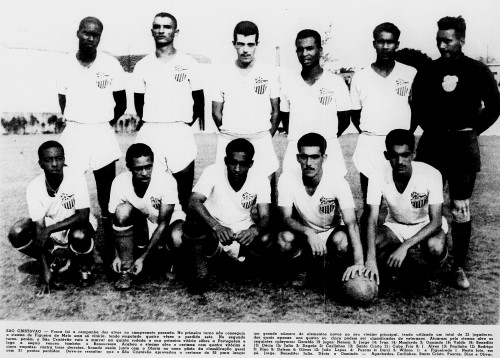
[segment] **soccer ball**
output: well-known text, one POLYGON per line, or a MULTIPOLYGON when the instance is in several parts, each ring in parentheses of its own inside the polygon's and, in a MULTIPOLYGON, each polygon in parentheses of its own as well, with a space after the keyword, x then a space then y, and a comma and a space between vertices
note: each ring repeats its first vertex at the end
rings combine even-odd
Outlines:
POLYGON ((347 301, 351 304, 358 306, 366 306, 370 304, 374 301, 378 294, 378 286, 376 282, 358 274, 353 278, 352 278, 347 281, 343 281, 342 286, 343 292, 347 301))

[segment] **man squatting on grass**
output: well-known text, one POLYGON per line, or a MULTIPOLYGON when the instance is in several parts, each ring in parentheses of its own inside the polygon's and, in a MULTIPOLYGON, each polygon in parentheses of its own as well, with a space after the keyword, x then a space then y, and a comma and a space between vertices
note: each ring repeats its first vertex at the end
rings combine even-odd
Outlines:
POLYGON ((415 140, 411 131, 402 129, 394 129, 386 137, 386 150, 384 154, 391 166, 377 175, 372 176, 368 182, 367 203, 369 211, 367 233, 367 256, 365 276, 375 280, 379 284, 379 266, 386 272, 392 271, 394 273, 404 266, 409 249, 420 244, 426 256, 431 271, 435 271, 443 264, 447 257, 446 236, 448 229, 446 220, 442 215, 443 191, 441 175, 437 170, 427 164, 413 161, 415 154, 415 140), (377 235, 377 226, 381 197, 387 202, 388 212, 385 222, 379 235, 377 235))
POLYGON ((90 202, 85 177, 82 173, 65 166, 64 150, 61 144, 55 141, 47 141, 40 146, 38 150, 39 164, 44 173, 39 175, 28 185, 26 195, 30 218, 21 219, 10 229, 8 237, 12 245, 19 251, 38 260, 41 266, 41 277, 42 285, 36 296, 49 295, 51 289, 63 288, 60 274, 72 268, 81 286, 87 286, 90 282, 93 262, 94 236, 94 231, 97 225, 95 218, 90 213, 90 202))
POLYGON ((253 170, 254 147, 248 140, 240 138, 231 141, 226 147, 225 165, 213 164, 205 169, 194 188, 191 196, 188 215, 184 229, 186 244, 190 245, 193 262, 192 281, 189 288, 194 292, 202 292, 206 289, 207 269, 207 260, 224 253, 238 261, 244 261, 247 255, 261 257, 267 249, 270 243, 268 230, 271 195, 270 184, 265 172, 253 170), (252 211, 256 205, 258 214, 256 218, 252 215, 252 211))
POLYGON ((185 216, 179 205, 176 181, 170 173, 165 171, 162 165, 154 163, 154 156, 150 147, 142 143, 137 143, 130 146, 126 154, 126 164, 129 171, 121 174, 114 179, 112 186, 108 210, 114 214, 113 229, 115 240, 115 258, 112 264, 113 270, 121 275, 115 283, 115 289, 120 290, 127 290, 131 288, 132 282, 132 274, 137 275, 141 273, 146 259, 151 257, 154 250, 159 250, 160 255, 166 258, 168 253, 173 257, 173 251, 180 249, 182 242, 182 226, 185 216))

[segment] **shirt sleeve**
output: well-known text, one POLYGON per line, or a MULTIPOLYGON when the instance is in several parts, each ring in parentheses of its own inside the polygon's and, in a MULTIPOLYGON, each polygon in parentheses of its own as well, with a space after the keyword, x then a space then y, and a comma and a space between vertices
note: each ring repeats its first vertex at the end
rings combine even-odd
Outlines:
POLYGON ((120 178, 118 175, 113 181, 110 193, 110 197, 108 207, 108 211, 113 215, 116 211, 117 206, 123 202, 123 201, 120 196, 119 191, 120 193, 120 186, 119 184, 120 178))
POLYGON ((125 79, 125 73, 119 61, 114 58, 112 58, 113 74, 113 79, 112 88, 113 92, 115 92, 125 90, 126 86, 125 85, 126 80, 125 79))
POLYGON ((345 82, 341 76, 335 75, 337 78, 337 86, 336 84, 337 89, 335 95, 337 111, 348 111, 352 109, 351 99, 350 97, 348 88, 345 82))
POLYGON ((90 202, 87 184, 86 180, 83 174, 75 174, 74 178, 75 192, 74 190, 75 196, 75 210, 81 209, 90 208, 90 202))
POLYGON ((351 105, 351 109, 354 110, 360 110, 362 109, 362 105, 360 97, 360 95, 358 87, 358 77, 360 76, 355 74, 352 79, 351 84, 350 93, 351 105))
POLYGON ((336 188, 337 193, 337 197, 339 204, 340 208, 343 210, 351 208, 355 208, 354 200, 352 194, 350 187, 346 180, 343 178, 340 180, 338 180, 338 185, 337 183, 334 187, 336 188))
POLYGON ((367 195, 367 199, 366 201, 368 205, 380 205, 381 202, 381 198, 383 194, 383 188, 381 178, 377 177, 372 177, 368 182, 367 195))
POLYGON ((178 196, 177 183, 174 178, 170 173, 165 172, 161 174, 164 176, 163 181, 162 190, 163 188, 162 197, 162 203, 177 205, 179 204, 178 196))
POLYGON ((138 62, 135 67, 132 76, 133 87, 133 91, 136 93, 140 93, 144 94, 146 91, 146 83, 144 77, 144 72, 143 67, 144 59, 138 62))
MULTIPOLYGON (((198 181, 194 187, 192 191, 203 195, 207 198, 210 196, 217 180, 216 175, 217 165, 211 165, 204 170, 198 181)), ((220 170, 222 170, 220 166, 220 170)))
POLYGON ((270 182, 267 177, 261 177, 258 183, 257 200, 257 204, 267 204, 271 203, 271 191, 270 182))
POLYGON ((285 173, 280 176, 278 184, 278 206, 285 207, 293 207, 293 190, 292 183, 293 179, 291 175, 285 173))
POLYGON ((40 188, 37 188, 35 180, 29 184, 27 189, 26 194, 28 210, 30 218, 34 221, 38 221, 43 218, 46 214, 42 203, 37 194, 39 194, 40 188))
POLYGON ((191 61, 189 69, 189 79, 191 90, 192 91, 196 91, 201 90, 205 87, 203 85, 202 66, 200 65, 195 61, 191 59, 190 58, 191 61))
POLYGON ((441 173, 433 168, 429 168, 429 175, 428 173, 429 181, 429 195, 428 199, 430 204, 440 204, 444 203, 442 178, 441 173))
POLYGON ((224 101, 224 81, 225 83, 224 71, 219 68, 220 69, 215 69, 215 74, 216 75, 211 78, 213 79, 211 89, 212 101, 217 102, 223 103, 224 101))
POLYGON ((290 104, 288 94, 288 90, 289 84, 287 79, 283 78, 281 85, 280 92, 280 111, 283 112, 290 112, 290 104))
POLYGON ((280 91, 279 74, 277 68, 273 67, 271 67, 271 73, 270 80, 271 78, 270 85, 270 98, 272 99, 281 97, 280 96, 280 91))
POLYGON ((66 95, 67 91, 68 84, 67 83, 67 75, 69 72, 67 69, 67 56, 65 56, 63 61, 61 62, 58 70, 56 74, 56 87, 58 94, 66 95))

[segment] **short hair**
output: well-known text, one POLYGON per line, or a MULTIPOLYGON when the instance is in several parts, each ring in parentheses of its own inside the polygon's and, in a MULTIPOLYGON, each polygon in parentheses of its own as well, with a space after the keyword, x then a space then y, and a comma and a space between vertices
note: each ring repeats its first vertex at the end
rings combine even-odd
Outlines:
POLYGON ((172 14, 165 12, 160 12, 153 17, 156 18, 158 17, 163 18, 170 18, 172 21, 174 25, 175 29, 177 29, 177 20, 172 14))
POLYGON ((393 146, 398 145, 407 145, 412 152, 415 148, 415 138, 413 134, 409 130, 403 129, 395 129, 390 131, 386 137, 385 141, 386 149, 388 150, 392 149, 393 146))
POLYGON ((225 153, 226 151, 226 156, 229 156, 231 152, 232 153, 239 152, 243 152, 245 153, 252 159, 255 153, 255 151, 254 147, 251 142, 243 138, 238 138, 233 140, 226 146, 225 153))
POLYGON ((401 33, 401 32, 397 26, 392 23, 388 22, 384 22, 376 26, 373 31, 373 37, 375 41, 379 35, 383 32, 387 32, 393 34, 397 42, 398 41, 401 33))
POLYGON ((257 42, 258 44, 259 36, 259 32, 258 28, 256 24, 250 21, 240 21, 235 27, 233 33, 233 42, 236 42, 237 34, 239 34, 245 36, 255 35, 256 44, 257 42))
POLYGON ((455 30, 455 32, 458 38, 461 39, 465 38, 466 30, 466 24, 464 19, 462 16, 454 17, 447 16, 442 18, 437 22, 438 28, 438 30, 455 30))
POLYGON ((327 142, 323 136, 317 133, 307 133, 300 138, 297 143, 297 148, 299 152, 301 147, 318 147, 320 148, 320 152, 323 156, 325 154, 327 146, 327 142))
POLYGON ((50 140, 43 143, 42 143, 38 149, 38 158, 41 160, 44 151, 50 148, 60 148, 62 151, 64 156, 64 149, 62 145, 58 142, 53 140, 50 140))
POLYGON ((83 28, 84 24, 88 22, 92 22, 100 26, 101 32, 104 30, 103 24, 98 18, 90 16, 87 17, 83 18, 80 22, 78 30, 80 30, 83 28))
POLYGON ((299 31, 296 37, 296 42, 300 39, 304 39, 306 38, 313 37, 318 48, 322 48, 322 43, 321 36, 317 31, 310 29, 306 29, 299 31))
POLYGON ((152 149, 147 145, 143 143, 136 143, 131 145, 128 149, 126 153, 125 162, 126 160, 126 165, 129 169, 132 164, 133 160, 133 159, 138 158, 143 156, 146 157, 150 157, 152 162, 154 162, 154 155, 152 149))

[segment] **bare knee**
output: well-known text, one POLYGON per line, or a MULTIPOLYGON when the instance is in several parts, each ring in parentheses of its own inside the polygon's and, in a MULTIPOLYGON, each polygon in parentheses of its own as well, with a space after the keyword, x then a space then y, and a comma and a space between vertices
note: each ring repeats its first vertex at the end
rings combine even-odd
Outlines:
POLYGON ((333 232, 329 237, 328 240, 332 243, 333 249, 338 254, 339 254, 343 255, 347 253, 349 248, 348 238, 346 232, 342 230, 341 230, 333 232))
POLYGON ((469 222, 470 220, 470 204, 469 199, 465 199, 461 200, 452 200, 452 213, 453 221, 458 223, 462 223, 469 222))
POLYGON ((15 223, 10 229, 8 234, 8 238, 13 247, 17 249, 27 245, 34 239, 36 232, 36 227, 33 221, 28 218, 24 218, 15 223))
POLYGON ((125 227, 123 226, 129 226, 133 224, 132 220, 132 216, 134 209, 134 208, 131 204, 127 203, 123 203, 118 205, 115 211, 115 220, 114 224, 117 226, 125 227))
POLYGON ((183 240, 183 232, 182 227, 183 221, 179 220, 178 220, 171 225, 171 233, 170 235, 171 243, 168 245, 170 249, 178 249, 182 246, 183 240))
POLYGON ((74 229, 70 230, 68 237, 69 244, 73 250, 78 253, 85 253, 92 249, 93 245, 93 239, 94 233, 92 228, 88 225, 89 226, 74 229))
POLYGON ((288 231, 283 231, 278 234, 277 242, 278 246, 282 252, 287 252, 291 250, 293 245, 293 243, 295 240, 295 236, 292 232, 288 231))
POLYGON ((426 247, 427 251, 431 257, 438 257, 438 258, 442 256, 445 250, 446 242, 445 237, 446 239, 446 235, 442 230, 439 234, 428 239, 426 243, 426 247))

